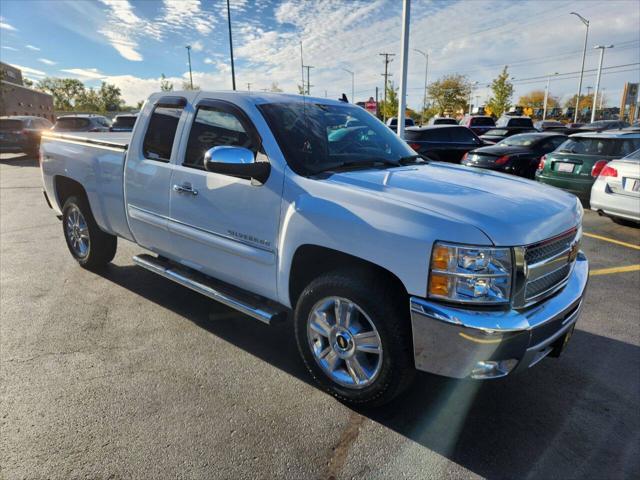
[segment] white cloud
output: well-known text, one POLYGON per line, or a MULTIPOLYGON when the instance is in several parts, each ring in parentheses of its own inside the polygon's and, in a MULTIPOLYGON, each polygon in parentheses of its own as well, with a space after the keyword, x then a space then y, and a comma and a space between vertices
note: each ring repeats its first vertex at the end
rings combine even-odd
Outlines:
POLYGON ((17 51, 19 50, 15 48, 10 46, 4 46, 4 44, 1 48, 6 50, 13 51, 17 51))
POLYGON ((25 48, 26 48, 33 51, 40 51, 41 49, 33 45, 29 45, 31 44, 25 46, 25 48))
POLYGON ((195 29, 198 34, 205 35, 211 32, 216 21, 215 17, 207 12, 202 10, 202 6, 200 0, 164 0, 163 15, 157 22, 164 27, 175 31, 195 29))
POLYGON ((108 78, 108 75, 105 74, 94 68, 73 68, 69 69, 63 69, 60 71, 71 74, 74 76, 84 80, 100 80, 108 78))
POLYGON ((142 18, 136 15, 134 8, 128 0, 101 0, 102 3, 108 7, 107 16, 104 27, 98 31, 104 35, 113 48, 124 58, 131 61, 142 61, 143 57, 139 50, 138 38, 149 37, 157 40, 162 38, 161 32, 153 23, 142 18))
POLYGON ((58 63, 49 59, 43 58, 39 58, 38 61, 40 61, 42 63, 50 66, 55 65, 58 63))
POLYGON ((194 52, 198 52, 202 51, 204 47, 202 42, 198 40, 196 41, 191 43, 191 47, 194 52))
POLYGON ((13 26, 11 24, 7 23, 3 17, 0 17, 0 29, 2 29, 10 31, 17 31, 17 29, 13 26))
POLYGON ((47 75, 45 72, 29 67, 16 64, 11 65, 21 70, 24 74, 35 77, 40 78, 44 77, 47 75))

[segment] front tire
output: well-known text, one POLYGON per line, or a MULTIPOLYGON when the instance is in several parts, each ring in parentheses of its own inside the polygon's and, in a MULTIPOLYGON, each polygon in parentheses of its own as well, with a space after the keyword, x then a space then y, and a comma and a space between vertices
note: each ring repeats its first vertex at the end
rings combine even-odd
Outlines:
POLYGON ((407 304, 383 276, 366 272, 356 275, 346 271, 338 271, 316 279, 302 292, 294 311, 295 333, 299 350, 307 368, 318 384, 326 391, 345 403, 363 406, 378 406, 389 402, 409 386, 415 372, 413 361, 407 304))
POLYGON ((82 268, 91 269, 98 269, 104 266, 114 258, 117 247, 117 237, 100 230, 93 216, 87 200, 82 197, 72 196, 65 201, 63 208, 62 222, 64 235, 69 251, 82 268))

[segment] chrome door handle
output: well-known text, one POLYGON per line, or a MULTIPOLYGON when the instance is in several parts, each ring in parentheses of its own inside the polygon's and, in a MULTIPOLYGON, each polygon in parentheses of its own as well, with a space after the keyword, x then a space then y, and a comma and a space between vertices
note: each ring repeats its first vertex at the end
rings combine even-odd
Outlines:
POLYGON ((198 195, 198 190, 194 189, 189 185, 173 185, 173 189, 175 192, 182 193, 190 193, 195 196, 198 195))

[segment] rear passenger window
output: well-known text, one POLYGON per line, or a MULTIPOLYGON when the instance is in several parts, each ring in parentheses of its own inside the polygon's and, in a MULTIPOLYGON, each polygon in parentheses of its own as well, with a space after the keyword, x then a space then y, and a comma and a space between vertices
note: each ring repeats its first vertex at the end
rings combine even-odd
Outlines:
POLYGON ((204 154, 211 148, 217 146, 235 146, 247 148, 255 152, 257 148, 256 142, 241 119, 232 112, 225 109, 208 106, 198 107, 197 113, 190 132, 183 165, 200 169, 204 168, 204 154))
POLYGON ((163 162, 169 162, 177 128, 183 107, 169 107, 157 106, 153 112, 145 136, 143 144, 143 153, 145 158, 163 162))

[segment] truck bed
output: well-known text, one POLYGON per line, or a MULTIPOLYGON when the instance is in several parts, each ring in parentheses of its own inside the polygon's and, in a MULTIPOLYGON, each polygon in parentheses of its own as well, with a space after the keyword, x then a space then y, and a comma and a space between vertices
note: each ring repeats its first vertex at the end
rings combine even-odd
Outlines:
POLYGON ((66 140, 72 142, 86 143, 91 144, 126 150, 130 141, 132 133, 130 132, 61 132, 45 131, 42 136, 46 138, 52 138, 60 140, 66 140))

